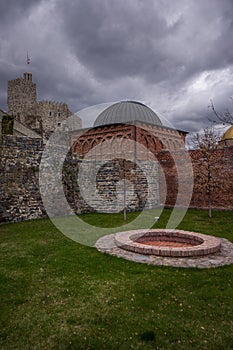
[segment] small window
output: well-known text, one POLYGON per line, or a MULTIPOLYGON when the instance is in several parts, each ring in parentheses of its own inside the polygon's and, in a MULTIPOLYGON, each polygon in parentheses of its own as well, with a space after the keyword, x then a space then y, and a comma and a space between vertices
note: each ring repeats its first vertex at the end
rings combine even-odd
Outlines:
POLYGON ((49 113, 49 116, 53 115, 52 114, 51 110, 49 113))
POLYGON ((58 121, 57 126, 61 126, 61 123, 59 122, 58 121))
POLYGON ((59 118, 61 114, 59 111, 58 114, 59 118))

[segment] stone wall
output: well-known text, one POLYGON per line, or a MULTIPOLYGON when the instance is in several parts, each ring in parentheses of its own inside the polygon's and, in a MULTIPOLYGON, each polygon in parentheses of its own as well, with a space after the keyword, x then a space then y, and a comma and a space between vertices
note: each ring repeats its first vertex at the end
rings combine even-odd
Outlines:
POLYGON ((29 139, 24 137, 2 136, 0 142, 0 155, 1 159, 0 166, 1 177, 0 182, 0 222, 5 222, 20 221, 44 216, 45 214, 41 200, 38 185, 38 169, 43 149, 42 140, 36 139, 29 139))
MULTIPOLYGON (((117 211, 116 203, 121 204, 118 208, 122 209, 124 202, 124 192, 126 196, 126 205, 128 211, 144 209, 147 197, 148 199, 146 208, 152 208, 164 203, 168 206, 173 206, 176 201, 178 189, 178 176, 175 163, 168 151, 162 151, 157 156, 158 162, 152 162, 148 160, 138 160, 136 165, 129 160, 125 162, 121 159, 98 161, 78 159, 75 155, 68 154, 63 167, 63 180, 64 190, 67 200, 74 211, 78 213, 98 211, 109 212, 117 211), (81 177, 84 181, 83 185, 84 189, 89 189, 91 194, 87 200, 80 190, 77 179, 81 166, 83 173, 81 177), (96 173, 96 185, 91 189, 90 173, 96 173), (163 183, 165 174, 166 187, 163 183)), ((29 139, 25 137, 19 137, 2 135, 0 139, 0 169, 1 173, 0 184, 0 222, 13 222, 46 216, 41 197, 38 183, 39 173, 39 165, 44 147, 42 139, 29 139)), ((233 147, 216 151, 216 156, 219 171, 214 176, 220 181, 213 194, 213 208, 233 209, 233 186, 232 182, 233 166, 233 147)), ((197 208, 206 208, 208 203, 206 193, 198 188, 194 181, 194 190, 190 206, 197 208)), ((185 186, 189 186, 189 180, 186 176, 187 170, 185 166, 184 153, 176 155, 179 164, 183 164, 181 178, 183 191, 185 194, 185 186)), ((197 152, 190 152, 193 164, 194 174, 195 180, 202 165, 202 160, 197 152)), ((52 206, 54 198, 50 198, 52 206)), ((59 192, 57 197, 59 202, 59 192)), ((60 215, 59 211, 55 215, 60 215)))
MULTIPOLYGON (((54 130, 66 119, 72 115, 72 113, 69 109, 66 103, 63 103, 51 101, 39 101, 37 104, 37 108, 36 115, 40 116, 42 120, 43 129, 45 133, 46 133, 50 132, 54 130)), ((80 129, 81 127, 81 119, 80 121, 80 129)))
POLYGON ((25 123, 26 119, 28 115, 36 115, 37 96, 36 95, 36 84, 32 82, 32 77, 30 73, 25 73, 24 78, 19 78, 9 81, 8 82, 8 95, 7 100, 8 110, 8 114, 13 115, 20 123, 25 123))
MULTIPOLYGON (((8 110, 8 114, 13 115, 17 121, 34 130, 38 133, 46 136, 50 136, 50 133, 54 131, 60 123, 73 114, 69 109, 66 103, 55 102, 53 101, 37 101, 36 84, 32 80, 32 73, 26 72, 23 77, 8 81, 8 95, 7 100, 8 110)), ((77 116, 80 129, 82 126, 81 119, 77 116)))
MULTIPOLYGON (((158 163, 147 161, 139 161, 137 165, 130 161, 124 161, 120 159, 100 161, 82 161, 69 153, 63 167, 63 188, 68 202, 75 213, 93 212, 97 210, 101 212, 116 212, 124 208, 124 193, 126 206, 128 211, 138 210, 155 207, 160 205, 158 177, 158 163), (79 183, 77 181, 78 173, 82 171, 83 189, 89 189, 93 182, 89 175, 92 172, 96 173, 96 184, 91 192, 91 197, 80 192, 79 183)), ((1 173, 0 188, 0 222, 8 222, 19 221, 46 216, 41 198, 39 186, 39 167, 42 154, 44 147, 42 140, 11 136, 2 136, 0 140, 0 154, 1 158, 0 169, 1 173)), ((49 201, 53 207, 55 197, 59 203, 55 208, 54 215, 62 215, 59 199, 61 189, 55 188, 49 201)), ((48 165, 50 161, 48 158, 48 165)))
POLYGON ((41 135, 37 133, 33 130, 27 127, 16 120, 14 122, 14 126, 13 135, 18 136, 25 136, 29 138, 34 138, 41 139, 41 135))
POLYGON ((113 213, 121 211, 126 207, 127 211, 131 211, 154 208, 160 205, 158 173, 158 164, 150 161, 138 161, 136 164, 130 160, 126 161, 119 159, 100 161, 73 160, 69 159, 64 166, 63 180, 65 184, 65 191, 68 202, 76 213, 89 212, 95 211, 113 213), (80 184, 84 192, 80 191, 80 184), (78 174, 81 177, 78 179, 78 174))

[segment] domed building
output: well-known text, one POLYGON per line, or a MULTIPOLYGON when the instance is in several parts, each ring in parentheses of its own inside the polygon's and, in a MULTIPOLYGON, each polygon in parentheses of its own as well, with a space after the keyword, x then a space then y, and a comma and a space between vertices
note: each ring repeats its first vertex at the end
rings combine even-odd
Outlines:
POLYGON ((161 121, 154 111, 145 105, 139 102, 133 101, 123 101, 114 104, 104 110, 97 118, 94 123, 94 127, 112 124, 129 123, 140 122, 154 125, 158 125, 163 126, 161 121))
POLYGON ((233 147, 233 124, 223 135, 221 141, 220 140, 219 144, 221 148, 228 147, 233 147))
MULTIPOLYGON (((98 145, 95 155, 98 159, 102 157, 106 158, 110 157, 114 154, 119 153, 119 156, 124 150, 124 145, 125 140, 129 140, 134 141, 135 145, 132 151, 137 159, 143 156, 137 152, 138 144, 142 144, 148 152, 155 154, 164 150, 176 151, 185 148, 185 139, 187 132, 170 128, 164 125, 156 113, 146 105, 136 101, 121 101, 111 105, 99 114, 94 123, 92 128, 84 129, 76 131, 72 136, 72 152, 81 157, 86 156, 92 149, 98 145), (105 143, 108 147, 103 147, 105 143)), ((145 158, 145 153, 142 158, 145 158)), ((93 159, 93 151, 92 156, 93 159)))

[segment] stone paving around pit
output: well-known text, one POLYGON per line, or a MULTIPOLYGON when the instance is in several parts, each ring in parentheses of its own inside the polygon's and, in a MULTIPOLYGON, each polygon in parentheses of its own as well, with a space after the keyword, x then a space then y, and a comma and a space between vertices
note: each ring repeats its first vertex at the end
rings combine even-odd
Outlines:
POLYGON ((95 246, 98 251, 126 259, 131 261, 148 264, 160 266, 160 265, 176 267, 197 268, 208 268, 222 266, 226 265, 233 264, 233 243, 232 243, 226 239, 220 238, 221 243, 221 247, 220 252, 213 254, 201 257, 184 257, 180 258, 172 257, 166 257, 151 255, 145 255, 128 251, 120 248, 116 246, 115 239, 115 234, 111 234, 102 237, 96 242, 95 246))

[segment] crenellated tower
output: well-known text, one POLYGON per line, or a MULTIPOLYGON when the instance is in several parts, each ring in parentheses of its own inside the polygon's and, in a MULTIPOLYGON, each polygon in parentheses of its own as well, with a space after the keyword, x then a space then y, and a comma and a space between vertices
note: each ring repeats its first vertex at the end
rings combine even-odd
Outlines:
MULTIPOLYGON (((25 72, 23 77, 8 81, 8 95, 7 100, 8 110, 8 114, 13 115, 17 121, 21 123, 45 137, 47 137, 58 127, 62 124, 62 122, 73 114, 69 109, 66 103, 51 101, 37 101, 36 83, 33 83, 32 78, 32 74, 29 72, 25 72)), ((77 116, 78 126, 82 127, 81 119, 77 116)))
POLYGON ((23 77, 8 81, 8 95, 7 102, 8 110, 7 112, 15 117, 19 122, 23 123, 27 123, 27 117, 29 116, 36 115, 37 101, 36 84, 32 80, 32 74, 29 72, 25 72, 23 77))

